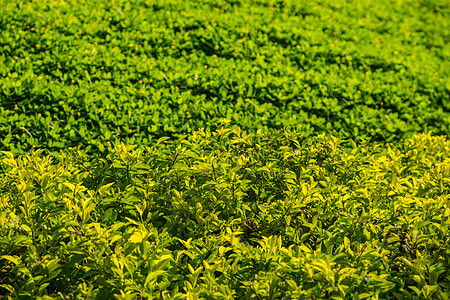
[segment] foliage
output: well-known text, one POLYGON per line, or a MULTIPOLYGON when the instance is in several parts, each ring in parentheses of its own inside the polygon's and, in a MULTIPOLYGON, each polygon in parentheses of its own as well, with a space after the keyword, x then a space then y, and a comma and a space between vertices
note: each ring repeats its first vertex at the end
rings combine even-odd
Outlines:
POLYGON ((267 131, 291 127, 307 138, 321 133, 360 140, 370 137, 377 141, 396 143, 417 133, 433 131, 437 135, 450 133, 449 64, 449 5, 445 0, 369 1, 324 1, 254 0, 250 1, 220 0, 183 1, 177 0, 98 1, 88 0, 10 1, 2 0, 0 8, 0 149, 22 154, 35 146, 51 152, 82 144, 94 155, 106 153, 109 144, 153 145, 160 137, 177 136, 203 128, 216 130, 225 117, 231 124, 253 132, 259 129, 267 131))
POLYGON ((318 299, 322 298, 345 299, 422 299, 427 298, 448 299, 450 272, 449 221, 450 211, 450 142, 445 137, 417 136, 394 148, 321 136, 304 139, 301 133, 289 132, 249 134, 239 130, 222 127, 216 131, 200 130, 173 143, 162 137, 154 146, 140 150, 122 144, 109 152, 105 158, 92 159, 80 149, 71 149, 56 157, 44 156, 39 149, 21 157, 5 151, 2 155, 0 181, 0 293, 11 298, 110 299, 114 296, 119 299, 149 298, 162 299, 318 299))
POLYGON ((325 1, 267 0, 204 0, 194 1, 166 0, 106 1, 80 0, 14 1, 0 0, 0 151, 0 224, 0 298, 13 299, 348 299, 447 299, 450 292, 450 155, 449 6, 446 0, 325 1))

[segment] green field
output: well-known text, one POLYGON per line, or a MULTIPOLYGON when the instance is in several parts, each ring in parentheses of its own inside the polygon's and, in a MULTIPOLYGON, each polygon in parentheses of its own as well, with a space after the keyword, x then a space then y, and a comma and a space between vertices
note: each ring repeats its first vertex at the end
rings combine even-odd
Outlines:
POLYGON ((206 0, 66 1, 52 0, 30 1, 0 0, 0 241, 0 298, 15 299, 449 299, 450 290, 450 39, 449 35, 450 5, 447 0, 394 1, 206 0))

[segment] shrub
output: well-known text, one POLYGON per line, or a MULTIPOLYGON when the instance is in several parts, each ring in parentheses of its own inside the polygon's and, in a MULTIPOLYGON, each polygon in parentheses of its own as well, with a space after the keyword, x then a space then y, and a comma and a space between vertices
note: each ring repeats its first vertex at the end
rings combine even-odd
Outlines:
POLYGON ((161 139, 154 146, 139 150, 123 144, 110 151, 105 158, 92 159, 79 149, 72 149, 54 158, 42 155, 42 150, 16 157, 5 151, 1 162, 0 262, 1 293, 7 297, 106 298, 216 299, 247 298, 267 299, 332 298, 397 298, 410 299, 429 298, 446 299, 449 292, 449 197, 450 143, 446 138, 419 135, 394 148, 321 136, 305 139, 295 132, 262 133, 252 134, 225 127, 213 132, 201 130, 174 142, 161 139))

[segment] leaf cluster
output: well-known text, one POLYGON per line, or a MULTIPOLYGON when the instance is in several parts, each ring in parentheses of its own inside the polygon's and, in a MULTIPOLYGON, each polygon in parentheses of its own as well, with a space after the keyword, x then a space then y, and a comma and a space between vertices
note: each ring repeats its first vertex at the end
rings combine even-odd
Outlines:
POLYGON ((128 1, 6 1, 0 8, 0 148, 21 155, 34 147, 46 149, 49 153, 83 144, 94 155, 106 152, 110 144, 151 145, 161 137, 190 133, 201 128, 218 129, 223 118, 247 131, 262 129, 268 131, 290 127, 307 137, 321 133, 360 140, 370 137, 374 140, 397 143, 418 133, 432 131, 438 135, 450 133, 448 6, 444 1, 360 1, 357 5, 352 1, 310 2, 261 0, 247 1, 222 0, 218 1, 134 1, 132 6, 128 1))
POLYGON ((301 133, 287 132, 249 134, 244 131, 223 127, 216 131, 201 130, 174 142, 162 137, 154 146, 141 149, 123 144, 108 152, 106 157, 93 159, 82 150, 74 148, 55 157, 42 155, 42 150, 21 156, 4 151, 0 165, 0 294, 11 298, 104 299, 129 299, 144 298, 167 299, 319 299, 323 298, 344 299, 421 299, 425 298, 448 299, 450 273, 449 221, 450 173, 450 143, 446 138, 418 135, 395 148, 322 136, 304 139, 301 133))

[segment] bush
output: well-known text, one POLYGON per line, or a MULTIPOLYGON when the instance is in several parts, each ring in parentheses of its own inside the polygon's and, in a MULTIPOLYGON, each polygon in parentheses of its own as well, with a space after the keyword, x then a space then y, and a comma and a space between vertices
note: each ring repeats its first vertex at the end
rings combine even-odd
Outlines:
POLYGON ((1 165, 0 260, 1 294, 13 298, 108 298, 208 299, 255 298, 259 299, 380 298, 422 299, 427 298, 448 299, 450 251, 449 245, 450 143, 445 137, 417 136, 394 148, 321 136, 305 139, 295 132, 262 133, 252 134, 223 127, 213 132, 201 130, 174 142, 161 139, 154 146, 139 150, 123 144, 110 151, 105 158, 92 159, 79 149, 72 149, 53 158, 36 151, 23 156, 14 157, 11 152, 4 152, 1 165))
POLYGON ((35 147, 45 149, 47 154, 83 144, 92 155, 106 155, 108 144, 130 144, 151 146, 161 137, 175 137, 204 128, 215 130, 220 128, 223 119, 247 131, 293 129, 305 137, 311 137, 321 133, 358 140, 370 138, 374 141, 395 143, 421 132, 447 135, 450 131, 449 53, 447 23, 448 11, 443 1, 358 1, 311 1, 307 2, 262 0, 242 1, 187 1, 175 0, 155 1, 150 5, 147 0, 129 1, 57 1, 7 1, 0 10, 0 150, 23 154, 35 147))

